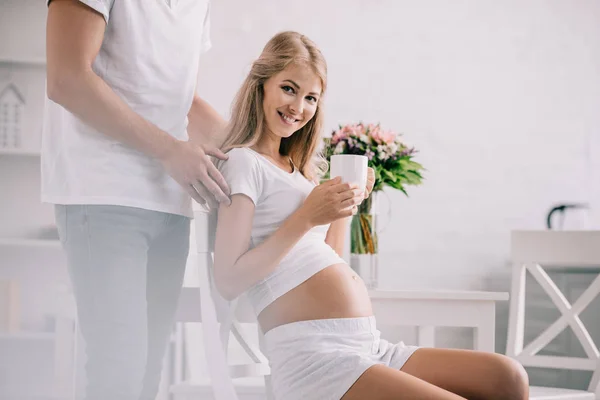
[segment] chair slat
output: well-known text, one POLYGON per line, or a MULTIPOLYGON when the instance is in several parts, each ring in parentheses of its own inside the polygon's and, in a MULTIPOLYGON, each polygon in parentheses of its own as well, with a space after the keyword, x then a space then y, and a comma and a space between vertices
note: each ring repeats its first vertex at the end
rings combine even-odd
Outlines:
MULTIPOLYGON (((268 377, 270 370, 267 359, 258 348, 252 344, 248 338, 242 331, 240 323, 257 323, 252 308, 249 304, 245 295, 232 302, 226 301, 215 288, 213 270, 213 256, 216 227, 216 213, 203 209, 196 209, 194 213, 195 219, 199 287, 192 288, 188 287, 182 290, 176 318, 176 322, 202 322, 205 352, 209 363, 208 370, 213 386, 211 390, 218 399, 237 399, 233 386, 232 378, 262 377, 268 394, 270 388, 268 377), (239 365, 226 365, 229 340, 231 333, 253 362, 239 365), (222 346, 215 345, 218 341, 222 346)), ((202 384, 197 382, 189 382, 174 385, 172 393, 177 396, 184 393, 180 390, 200 390, 202 384)))
MULTIPOLYGON (((199 299, 200 297, 199 288, 195 287, 184 287, 182 290, 179 301, 179 306, 175 318, 175 322, 202 322, 199 310, 199 299)), ((256 323, 257 321, 251 307, 243 296, 238 303, 238 307, 234 310, 235 320, 241 323, 256 323)), ((220 323, 223 314, 221 313, 217 313, 217 317, 220 323)))

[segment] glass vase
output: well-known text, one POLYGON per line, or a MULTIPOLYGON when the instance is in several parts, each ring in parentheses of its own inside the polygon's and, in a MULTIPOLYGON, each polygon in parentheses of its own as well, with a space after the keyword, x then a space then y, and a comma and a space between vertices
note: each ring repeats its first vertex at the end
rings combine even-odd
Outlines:
POLYGON ((350 230, 351 258, 350 266, 363 280, 368 289, 376 289, 378 286, 379 273, 378 268, 378 239, 377 214, 378 196, 377 192, 373 192, 370 197, 366 199, 359 205, 357 213, 352 217, 350 230))

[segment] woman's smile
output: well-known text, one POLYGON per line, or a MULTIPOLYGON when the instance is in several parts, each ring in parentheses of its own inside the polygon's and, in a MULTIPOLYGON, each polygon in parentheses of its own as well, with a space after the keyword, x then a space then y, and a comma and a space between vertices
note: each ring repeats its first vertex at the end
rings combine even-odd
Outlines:
POLYGON ((282 122, 286 125, 290 125, 290 126, 299 121, 299 119, 296 119, 291 116, 280 111, 277 111, 279 115, 282 122))

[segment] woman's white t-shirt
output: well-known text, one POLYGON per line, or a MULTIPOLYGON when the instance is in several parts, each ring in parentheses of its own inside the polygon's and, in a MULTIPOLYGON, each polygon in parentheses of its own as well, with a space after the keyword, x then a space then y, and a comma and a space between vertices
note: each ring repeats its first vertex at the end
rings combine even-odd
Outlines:
MULTIPOLYGON (((258 153, 249 148, 234 148, 227 153, 229 157, 227 161, 219 161, 218 167, 230 187, 231 195, 244 194, 255 203, 255 211, 252 224, 250 249, 256 247, 273 234, 290 215, 299 208, 316 185, 295 169, 293 173, 286 172, 258 153)), ((249 289, 246 294, 254 309, 256 315, 278 298, 299 285, 321 270, 331 265, 346 262, 324 241, 330 225, 322 225, 313 228, 297 242, 272 273, 249 289)))
MULTIPOLYGON (((210 48, 209 31, 209 0, 129 0, 125 1, 103 0, 79 0, 105 17, 107 23, 103 42, 92 68, 132 110, 177 139, 187 140, 187 115, 191 106, 196 86, 200 54, 210 48)), ((42 201, 57 204, 101 204, 128 206, 192 217, 191 197, 167 173, 157 160, 96 130, 58 104, 46 98, 42 140, 42 201)))

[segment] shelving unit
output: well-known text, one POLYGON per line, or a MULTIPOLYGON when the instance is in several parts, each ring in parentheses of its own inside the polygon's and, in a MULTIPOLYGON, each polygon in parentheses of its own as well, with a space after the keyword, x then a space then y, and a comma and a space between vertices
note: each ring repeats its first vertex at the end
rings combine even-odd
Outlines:
MULTIPOLYGON (((15 304, 18 322, 12 331, 0 331, 0 399, 52 400, 65 399, 69 396, 57 396, 56 379, 61 367, 70 359, 69 349, 64 347, 65 335, 70 334, 71 326, 68 320, 74 314, 66 267, 66 258, 55 232, 53 206, 40 202, 41 174, 40 164, 41 158, 40 149, 46 82, 45 38, 46 4, 37 0, 0 0, 0 93, 11 85, 15 87, 23 106, 18 147, 0 147, 0 262, 0 280, 17 283, 18 289, 15 304), (57 318, 53 323, 49 318, 57 318)), ((9 100, 14 104, 14 94, 9 100)))
MULTIPOLYGON (((63 396, 44 393, 41 393, 37 394, 27 395, 26 400, 72 400, 72 397, 68 396, 63 396)), ((8 393, 7 396, 8 399, 23 399, 22 395, 19 393, 16 394, 8 393)))

